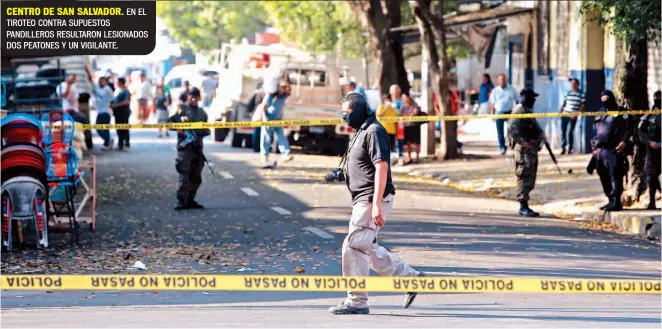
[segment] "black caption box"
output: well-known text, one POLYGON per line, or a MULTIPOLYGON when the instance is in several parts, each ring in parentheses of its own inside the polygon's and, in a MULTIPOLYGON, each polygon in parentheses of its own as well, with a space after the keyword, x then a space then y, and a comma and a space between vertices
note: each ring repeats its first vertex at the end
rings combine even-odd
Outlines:
POLYGON ((156 42, 156 1, 85 1, 59 0, 55 1, 2 1, 1 16, 1 28, 2 56, 16 57, 21 56, 105 55, 147 55, 154 50, 156 42))

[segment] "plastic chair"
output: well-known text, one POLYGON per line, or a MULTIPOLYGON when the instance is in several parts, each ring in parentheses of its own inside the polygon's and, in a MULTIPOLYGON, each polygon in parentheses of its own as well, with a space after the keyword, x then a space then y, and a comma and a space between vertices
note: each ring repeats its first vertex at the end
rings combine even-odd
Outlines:
POLYGON ((44 152, 40 147, 30 143, 18 143, 4 147, 1 152, 2 160, 0 166, 1 174, 3 183, 10 179, 21 176, 31 177, 40 181, 43 185, 47 186, 46 167, 46 158, 44 152))
MULTIPOLYGON (((0 166, 0 174, 2 178, 2 218, 3 222, 2 229, 3 246, 9 250, 13 248, 13 234, 12 230, 15 222, 22 222, 34 220, 34 227, 37 239, 37 247, 47 247, 48 243, 47 230, 47 224, 45 220, 44 205, 47 195, 46 159, 44 152, 39 146, 29 143, 17 143, 3 147, 1 155, 3 159, 0 166)), ((19 241, 22 240, 22 230, 19 230, 19 241)))
MULTIPOLYGON (((13 248, 13 240, 14 234, 13 229, 15 221, 19 223, 32 220, 34 227, 37 248, 48 248, 48 225, 46 221, 46 214, 44 210, 44 206, 47 194, 46 188, 39 180, 26 176, 18 176, 5 181, 2 185, 2 240, 3 246, 10 252, 13 248)), ((19 231, 19 241, 22 237, 22 230, 19 231)))
POLYGON ((41 122, 32 116, 30 115, 18 113, 14 113, 9 115, 2 119, 1 123, 2 143, 3 147, 10 144, 21 143, 31 143, 41 147, 42 145, 43 133, 41 129, 41 122))
POLYGON ((76 210, 74 200, 76 186, 80 181, 80 174, 78 170, 78 157, 74 149, 71 145, 64 143, 54 143, 47 147, 45 151, 46 159, 46 172, 48 181, 49 191, 54 191, 60 188, 64 188, 64 198, 61 200, 49 200, 49 216, 67 215, 71 232, 71 244, 79 242, 78 230, 79 226, 76 220, 76 210))
POLYGON ((56 143, 64 143, 70 145, 73 141, 75 130, 75 122, 70 114, 55 110, 43 115, 41 119, 41 125, 43 132, 43 144, 46 146, 56 143))

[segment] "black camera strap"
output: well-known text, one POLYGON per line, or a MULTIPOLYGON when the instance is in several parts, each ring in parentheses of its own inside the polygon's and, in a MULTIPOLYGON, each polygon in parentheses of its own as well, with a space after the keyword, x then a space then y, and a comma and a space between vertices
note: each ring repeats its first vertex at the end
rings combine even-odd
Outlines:
POLYGON ((357 130, 352 139, 348 144, 346 151, 345 151, 341 160, 339 163, 338 168, 339 168, 343 169, 346 173, 346 171, 343 166, 347 164, 347 157, 350 151, 353 147, 360 133, 366 129, 369 125, 365 125, 368 120, 375 119, 375 114, 370 114, 368 111, 368 115, 366 119, 359 129, 357 130))
POLYGON ((352 139, 348 144, 348 146, 345 152, 344 153, 342 158, 338 165, 338 168, 340 168, 344 170, 344 166, 347 162, 347 157, 350 151, 353 147, 355 143, 358 138, 359 133, 365 129, 360 129, 358 130, 357 130, 352 139))

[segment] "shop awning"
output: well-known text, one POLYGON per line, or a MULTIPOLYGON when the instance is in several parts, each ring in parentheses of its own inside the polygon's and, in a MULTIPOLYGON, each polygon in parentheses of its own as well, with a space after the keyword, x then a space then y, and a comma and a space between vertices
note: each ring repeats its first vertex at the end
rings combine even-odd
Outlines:
MULTIPOLYGON (((446 37, 448 41, 459 38, 462 38, 474 47, 476 55, 485 59, 486 69, 490 64, 493 51, 497 32, 500 28, 504 28, 505 24, 504 19, 510 17, 525 14, 531 14, 536 8, 527 8, 511 7, 503 5, 495 8, 468 13, 458 15, 454 13, 445 16, 446 37)), ((398 40, 403 44, 416 43, 420 42, 420 36, 418 24, 390 29, 391 38, 398 40)))

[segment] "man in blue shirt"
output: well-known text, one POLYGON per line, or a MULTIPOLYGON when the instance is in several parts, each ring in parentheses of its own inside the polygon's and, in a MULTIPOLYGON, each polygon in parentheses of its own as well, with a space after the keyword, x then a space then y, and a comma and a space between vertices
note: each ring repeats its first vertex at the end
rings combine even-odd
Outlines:
MULTIPOLYGON (((106 77, 102 77, 98 79, 98 84, 94 86, 95 106, 96 104, 97 115, 96 124, 109 124, 111 120, 110 107, 111 102, 113 99, 113 91, 108 85, 108 81, 106 77)), ((113 140, 111 139, 109 130, 105 129, 98 129, 97 132, 104 141, 104 150, 108 150, 112 149, 113 140)))
MULTIPOLYGON (((128 124, 131 113, 130 106, 130 100, 131 96, 129 91, 127 88, 125 78, 117 78, 118 86, 117 84, 118 90, 110 106, 114 115, 116 124, 128 124)), ((124 130, 117 130, 118 140, 118 150, 129 150, 130 146, 130 134, 128 129, 124 130)))
MULTIPOLYGON (((490 111, 491 114, 510 114, 514 106, 519 100, 517 93, 512 87, 507 85, 507 78, 504 73, 498 76, 497 86, 492 91, 489 97, 490 111)), ((508 119, 495 119, 496 123, 499 147, 501 154, 505 154, 506 150, 504 132, 505 123, 508 119)))
POLYGON ((489 111, 489 97, 491 92, 494 87, 489 74, 484 74, 483 77, 482 82, 480 86, 479 93, 479 114, 487 114, 489 111))
MULTIPOLYGON (((391 104, 397 111, 398 115, 400 115, 400 110, 404 102, 402 96, 402 91, 398 84, 392 84, 389 89, 389 93, 391 97, 391 104)), ((399 158, 402 159, 404 155, 404 144, 402 139, 396 139, 396 144, 398 152, 399 158)), ((396 135, 397 137, 397 132, 396 135)))
MULTIPOLYGON (((272 169, 276 167, 277 162, 270 163, 268 159, 273 139, 273 135, 276 135, 279 150, 281 154, 281 160, 284 162, 292 161, 293 157, 290 153, 290 148, 288 140, 284 133, 283 127, 271 127, 263 126, 261 136, 261 158, 264 169, 272 169)), ((264 117, 269 121, 282 120, 286 100, 290 93, 290 86, 288 82, 284 80, 279 82, 279 88, 276 93, 266 96, 263 102, 264 117)))
POLYGON ((366 101, 367 103, 367 96, 365 93, 364 89, 356 84, 354 81, 350 81, 347 86, 348 94, 354 92, 359 93, 366 101))

